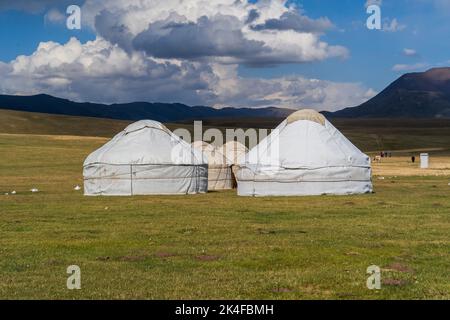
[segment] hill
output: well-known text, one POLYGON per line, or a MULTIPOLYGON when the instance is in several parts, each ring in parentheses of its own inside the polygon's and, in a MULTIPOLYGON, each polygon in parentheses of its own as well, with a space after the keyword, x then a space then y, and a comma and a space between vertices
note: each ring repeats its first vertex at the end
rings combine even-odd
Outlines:
POLYGON ((174 104, 138 102, 122 104, 111 104, 111 105, 91 103, 80 103, 43 94, 31 96, 20 96, 0 95, 0 109, 65 115, 116 119, 136 121, 143 119, 150 119, 162 122, 175 122, 194 119, 199 120, 215 118, 254 117, 284 118, 294 110, 274 108, 273 107, 257 109, 245 108, 238 109, 234 108, 215 109, 210 107, 198 106, 191 107, 183 104, 175 103, 174 104))
POLYGON ((411 118, 450 118, 450 68, 434 68, 425 72, 405 74, 391 84, 384 90, 376 96, 368 101, 357 107, 349 108, 333 113, 326 113, 328 117, 351 118, 398 118, 402 117, 411 118))
POLYGON ((91 136, 100 137, 111 137, 125 128, 131 121, 83 117, 69 116, 49 114, 6 110, 0 110, 0 133, 15 134, 57 135, 91 136))
MULTIPOLYGON (((450 119, 428 119, 419 121, 412 119, 331 119, 332 123, 346 135, 353 143, 366 152, 378 152, 382 150, 400 151, 411 150, 438 151, 448 153, 450 149, 450 119)), ((6 110, 0 110, 0 134, 56 135, 86 136, 111 138, 126 127, 132 121, 84 117, 68 116, 6 110)), ((227 128, 264 128, 271 129, 277 126, 282 120, 281 118, 268 119, 264 118, 240 118, 238 119, 213 119, 203 121, 203 131, 212 128, 217 128, 223 131, 227 128)), ((169 129, 185 128, 192 132, 193 128, 192 122, 187 121, 182 123, 165 123, 169 129)))

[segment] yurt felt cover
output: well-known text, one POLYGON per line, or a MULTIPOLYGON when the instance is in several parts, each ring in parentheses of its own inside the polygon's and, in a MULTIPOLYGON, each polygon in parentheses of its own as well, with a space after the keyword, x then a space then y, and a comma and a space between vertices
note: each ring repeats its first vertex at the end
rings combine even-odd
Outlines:
POLYGON ((207 159, 208 163, 208 190, 223 190, 232 189, 234 184, 234 180, 231 167, 232 164, 228 158, 223 154, 221 149, 217 148, 210 144, 206 142, 202 141, 197 141, 192 144, 193 147, 202 152, 207 159))
POLYGON ((229 141, 222 146, 221 150, 224 155, 230 160, 233 165, 238 165, 239 161, 248 151, 247 147, 241 143, 237 141, 229 141))
POLYGON ((248 151, 247 147, 241 143, 237 141, 230 141, 228 142, 222 146, 221 150, 223 153, 232 164, 231 168, 232 172, 233 188, 237 188, 237 182, 236 177, 238 168, 239 160, 245 156, 245 155, 248 151))
POLYGON ((357 148, 329 122, 321 115, 314 111, 308 109, 307 112, 301 111, 292 115, 284 121, 267 137, 241 160, 237 171, 238 189, 238 194, 244 196, 287 196, 333 194, 355 194, 372 192, 370 158, 357 148))
POLYGON ((83 170, 85 191, 85 195, 139 195, 162 194, 182 194, 201 193, 207 191, 207 162, 203 155, 170 131, 165 126, 158 122, 149 120, 144 120, 132 124, 100 148, 89 155, 85 161, 83 170))

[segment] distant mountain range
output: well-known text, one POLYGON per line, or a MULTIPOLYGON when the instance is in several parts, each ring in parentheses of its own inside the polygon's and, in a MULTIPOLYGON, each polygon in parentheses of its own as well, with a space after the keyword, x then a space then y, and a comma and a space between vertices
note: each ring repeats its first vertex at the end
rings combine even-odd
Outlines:
POLYGON ((375 97, 357 107, 344 109, 334 113, 327 113, 328 116, 339 118, 446 118, 450 118, 450 68, 434 68, 425 72, 405 74, 391 84, 375 97))
MULTIPOLYGON (((162 122, 179 122, 191 120, 200 120, 225 118, 285 118, 294 110, 271 107, 258 109, 250 108, 228 108, 218 109, 202 106, 191 107, 183 104, 154 103, 140 102, 110 105, 91 103, 79 103, 43 94, 32 96, 16 96, 0 95, 0 109, 67 115, 106 118, 125 120, 153 119, 162 122)), ((359 106, 345 109, 335 112, 323 112, 327 117, 334 118, 450 118, 450 68, 437 68, 421 73, 410 73, 402 76, 373 98, 359 106)))
POLYGON ((134 120, 150 119, 162 122, 177 122, 191 120, 200 120, 218 118, 249 117, 274 118, 284 118, 294 111, 293 110, 276 108, 264 108, 260 109, 244 108, 239 109, 235 108, 229 108, 217 109, 209 107, 199 106, 192 107, 182 104, 154 103, 140 102, 121 104, 114 104, 110 105, 91 103, 79 103, 43 94, 31 96, 16 96, 0 95, 0 109, 67 115, 105 118, 136 121, 134 120))

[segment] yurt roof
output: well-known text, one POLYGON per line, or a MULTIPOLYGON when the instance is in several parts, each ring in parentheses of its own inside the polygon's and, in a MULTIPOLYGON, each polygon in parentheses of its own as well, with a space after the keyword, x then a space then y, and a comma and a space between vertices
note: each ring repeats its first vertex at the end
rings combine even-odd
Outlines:
POLYGON ((299 168, 310 169, 328 167, 363 166, 367 166, 371 160, 357 148, 322 115, 313 110, 301 110, 292 114, 275 129, 262 141, 247 154, 244 159, 240 159, 239 164, 261 167, 278 167, 286 169, 294 169, 299 168))
POLYGON ((234 140, 233 141, 229 141, 222 146, 225 147, 229 147, 237 149, 245 150, 249 150, 248 149, 245 145, 238 141, 234 140))
POLYGON ((170 134, 170 130, 161 123, 153 120, 142 120, 131 124, 125 128, 124 132, 126 133, 130 133, 136 131, 146 128, 150 128, 162 130, 170 134))
POLYGON ((120 165, 126 165, 130 164, 137 165, 164 165, 168 164, 185 165, 191 165, 206 164, 206 160, 203 155, 190 145, 174 134, 162 124, 156 121, 148 120, 142 120, 130 125, 125 129, 104 145, 89 155, 85 161, 84 165, 103 163, 103 164, 120 165))
POLYGON ((230 164, 230 160, 225 156, 219 148, 216 148, 212 145, 206 142, 202 141, 196 141, 192 143, 192 146, 198 150, 202 151, 205 156, 206 156, 208 160, 208 164, 211 166, 215 165, 222 166, 226 166, 230 164))
POLYGON ((200 148, 203 152, 208 151, 212 151, 214 150, 214 146, 204 141, 196 141, 192 143, 192 145, 193 147, 200 150, 200 148))
POLYGON ((238 161, 240 157, 244 155, 248 152, 248 148, 244 145, 238 141, 229 141, 223 145, 221 149, 223 154, 231 161, 234 163, 232 164, 237 164, 238 161))
POLYGON ((315 122, 322 125, 323 126, 325 126, 326 119, 323 115, 312 109, 302 109, 291 114, 287 119, 287 124, 290 124, 297 121, 304 120, 315 122))

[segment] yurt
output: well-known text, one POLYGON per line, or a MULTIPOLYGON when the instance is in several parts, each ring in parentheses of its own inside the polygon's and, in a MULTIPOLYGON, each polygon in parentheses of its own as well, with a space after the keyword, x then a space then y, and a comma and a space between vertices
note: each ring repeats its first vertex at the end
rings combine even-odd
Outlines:
POLYGON ((197 150, 202 152, 207 159, 208 163, 208 190, 224 190, 233 188, 233 179, 231 167, 231 163, 221 150, 204 141, 196 141, 191 144, 197 150))
POLYGON ((237 141, 229 141, 222 146, 222 153, 231 161, 233 165, 237 165, 240 158, 241 158, 248 152, 248 148, 244 145, 241 143, 237 141))
POLYGON ((143 120, 130 125, 111 140, 88 156, 84 163, 83 173, 84 177, 84 189, 85 195, 94 196, 113 196, 191 194, 207 192, 207 182, 208 172, 207 161, 200 152, 174 134, 161 123, 149 120, 143 120))
POLYGON ((231 166, 233 178, 233 188, 237 187, 236 175, 238 167, 239 161, 242 157, 243 158, 248 151, 248 148, 243 144, 237 141, 229 141, 222 146, 222 152, 228 159, 231 163, 231 166))
POLYGON ((326 194, 335 195, 359 194, 372 192, 371 171, 370 158, 359 150, 322 115, 314 110, 302 110, 292 114, 285 120, 241 160, 239 169, 237 173, 238 189, 238 196, 295 196, 322 195, 326 194))

